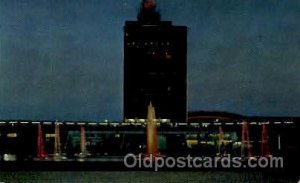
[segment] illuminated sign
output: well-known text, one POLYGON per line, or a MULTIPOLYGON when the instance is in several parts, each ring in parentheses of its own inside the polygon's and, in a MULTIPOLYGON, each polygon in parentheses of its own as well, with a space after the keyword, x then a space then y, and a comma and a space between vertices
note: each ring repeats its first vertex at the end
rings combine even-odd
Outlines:
POLYGON ((45 134, 46 138, 55 138, 56 134, 46 134, 46 136, 45 134))

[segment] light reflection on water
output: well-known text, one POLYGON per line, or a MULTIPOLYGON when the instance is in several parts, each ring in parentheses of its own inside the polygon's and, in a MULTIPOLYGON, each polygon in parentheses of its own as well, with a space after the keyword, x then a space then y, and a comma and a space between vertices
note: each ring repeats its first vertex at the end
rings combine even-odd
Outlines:
POLYGON ((241 172, 219 171, 212 171, 190 172, 147 172, 139 171, 107 172, 85 172, 81 171, 75 172, 51 172, 0 172, 0 182, 4 182, 8 183, 12 182, 33 183, 102 183, 124 183, 128 182, 149 183, 161 183, 207 183, 238 183, 277 182, 291 182, 291 180, 282 178, 266 177, 262 173, 258 172, 241 172))

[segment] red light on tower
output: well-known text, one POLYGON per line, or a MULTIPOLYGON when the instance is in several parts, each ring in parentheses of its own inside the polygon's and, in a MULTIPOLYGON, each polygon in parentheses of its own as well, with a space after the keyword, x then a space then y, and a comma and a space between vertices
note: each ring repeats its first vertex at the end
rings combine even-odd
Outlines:
POLYGON ((156 3, 155 0, 145 0, 144 3, 144 8, 148 10, 150 9, 154 9, 156 7, 156 3))

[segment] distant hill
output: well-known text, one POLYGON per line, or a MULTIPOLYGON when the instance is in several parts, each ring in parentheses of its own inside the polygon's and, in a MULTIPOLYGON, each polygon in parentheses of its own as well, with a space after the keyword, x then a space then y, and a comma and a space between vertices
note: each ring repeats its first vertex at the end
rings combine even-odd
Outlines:
POLYGON ((193 111, 188 113, 188 122, 198 122, 205 121, 209 122, 214 121, 236 121, 240 120, 253 121, 289 121, 300 122, 300 117, 296 117, 290 116, 292 117, 286 116, 247 116, 233 113, 221 111, 193 111))

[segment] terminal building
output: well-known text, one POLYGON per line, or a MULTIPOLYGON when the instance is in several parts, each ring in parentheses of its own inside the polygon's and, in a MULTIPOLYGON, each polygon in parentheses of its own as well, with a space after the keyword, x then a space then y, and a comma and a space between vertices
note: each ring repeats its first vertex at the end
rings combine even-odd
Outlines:
POLYGON ((171 21, 161 21, 159 13, 155 11, 156 5, 154 1, 144 0, 141 5, 141 9, 138 15, 138 21, 126 21, 124 29, 124 119, 142 119, 146 118, 147 107, 151 101, 156 110, 157 118, 166 119, 176 122, 186 122, 187 118, 187 93, 186 89, 187 51, 187 26, 173 26, 171 21))

